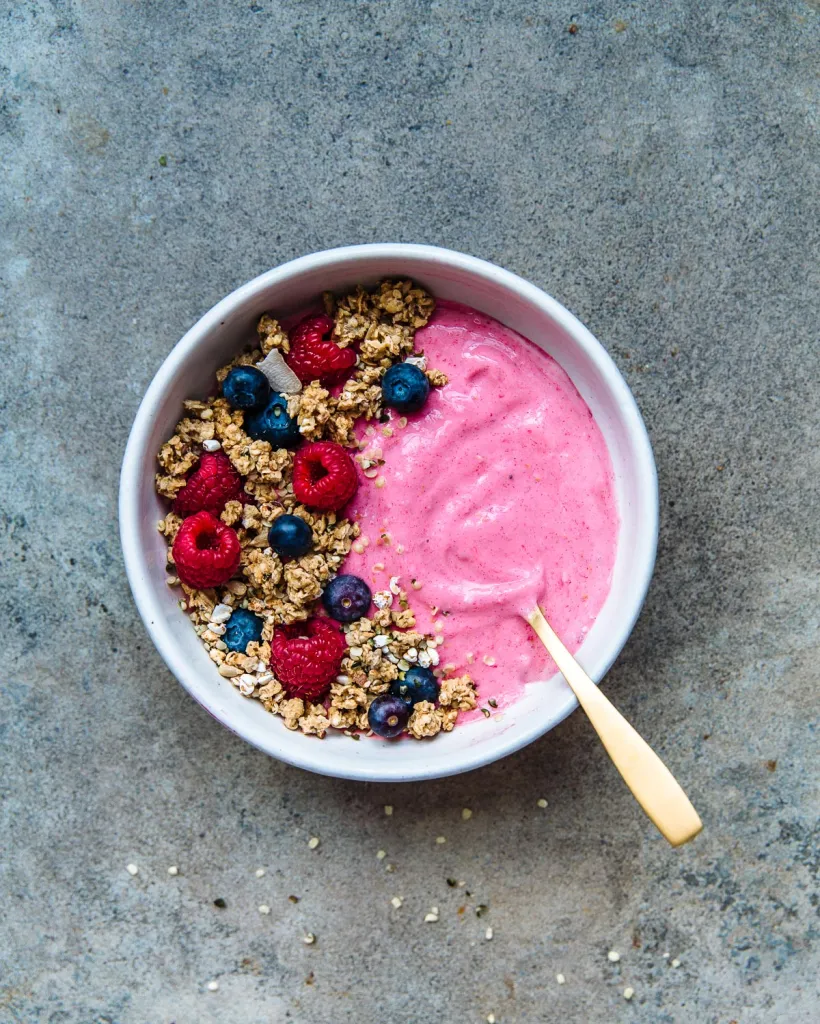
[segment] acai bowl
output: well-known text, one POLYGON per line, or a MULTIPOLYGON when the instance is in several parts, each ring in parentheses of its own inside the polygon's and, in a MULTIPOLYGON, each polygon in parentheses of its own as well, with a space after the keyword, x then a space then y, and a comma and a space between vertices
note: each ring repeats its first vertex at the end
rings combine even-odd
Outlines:
MULTIPOLYGON (((144 625, 172 672, 199 703, 227 727, 272 756, 318 773, 366 780, 413 780, 459 773, 508 755, 558 724, 577 704, 515 611, 536 597, 590 675, 599 682, 625 643, 641 608, 654 564, 659 512, 652 450, 632 395, 603 347, 574 316, 532 284, 482 260, 426 245, 357 245, 307 256, 264 274, 224 298, 181 339, 161 367, 143 399, 123 459, 119 515, 127 573, 144 625), (341 427, 327 439, 296 398, 284 407, 308 435, 281 461, 292 467, 312 446, 343 444, 354 467, 359 487, 319 530, 351 523, 350 534, 315 560, 320 581, 339 573, 366 580, 378 602, 367 613, 377 626, 341 628, 317 600, 318 618, 350 637, 345 653, 365 651, 365 672, 387 695, 420 663, 436 676, 442 699, 416 705, 402 739, 380 738, 367 728, 367 702, 341 692, 362 665, 349 659, 331 685, 336 702, 327 693, 305 700, 304 720, 283 718, 277 671, 267 671, 271 645, 248 649, 261 653, 255 692, 242 658, 225 650, 224 617, 243 604, 265 617, 260 592, 248 591, 244 564, 232 573, 234 594, 208 627, 217 595, 194 630, 178 586, 168 586, 170 538, 159 531, 179 493, 174 489, 198 471, 193 450, 179 463, 187 477, 156 494, 157 456, 187 412, 220 421, 225 452, 246 469, 237 456, 242 420, 218 397, 215 373, 257 345, 268 330, 262 352, 286 345, 305 315, 321 315, 322 295, 340 296, 336 325, 351 309, 343 304, 362 287, 371 297, 362 300, 389 343, 398 330, 395 363, 415 363, 431 378, 430 396, 419 410, 374 407, 372 419, 341 427), (413 647, 399 644, 389 666, 370 670, 405 628, 422 638, 413 647), (231 415, 241 424, 237 435, 228 432, 231 415), (240 674, 224 663, 239 658, 240 674), (410 297, 402 310, 400 283, 410 297)), ((318 512, 295 502, 287 467, 281 506, 270 487, 243 480, 259 493, 236 495, 223 527, 277 561, 265 545, 271 515, 318 512)), ((266 592, 285 599, 298 572, 283 556, 283 580, 266 592)), ((367 382, 367 359, 384 353, 353 340, 357 368, 367 382)), ((222 450, 219 440, 196 428, 192 441, 222 450)), ((331 396, 347 385, 327 383, 331 396)))

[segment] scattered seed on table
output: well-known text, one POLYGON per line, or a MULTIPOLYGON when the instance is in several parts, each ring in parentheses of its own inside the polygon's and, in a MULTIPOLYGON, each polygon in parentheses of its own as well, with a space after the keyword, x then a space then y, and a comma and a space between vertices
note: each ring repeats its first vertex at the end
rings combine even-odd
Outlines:
POLYGON ((213 901, 214 906, 221 909, 225 909, 227 906, 226 900, 223 898, 218 898, 213 901))
POLYGON ((424 922, 429 923, 434 923, 439 921, 439 909, 436 907, 432 907, 430 911, 426 914, 424 918, 424 922))
POLYGON ((376 856, 378 860, 382 860, 386 858, 387 854, 385 850, 378 850, 376 856))
POLYGON ((673 968, 677 968, 681 965, 681 961, 680 960, 676 958, 671 961, 671 965, 673 968))
POLYGON ((485 932, 485 940, 491 940, 493 937, 493 928, 488 926, 485 932))
POLYGON ((311 837, 308 842, 309 849, 316 849, 320 844, 320 839, 317 837, 311 837))
POLYGON ((393 811, 394 809, 392 805, 385 805, 384 808, 384 812, 386 816, 391 816, 393 815, 393 811))
POLYGON ((446 837, 442 836, 438 836, 435 841, 437 845, 442 845, 446 843, 446 837))
POLYGON ((263 915, 269 915, 271 911, 271 907, 265 904, 261 904, 258 908, 259 913, 263 915))
POLYGON ((255 876, 258 878, 264 877, 265 873, 265 869, 264 868, 260 868, 255 871, 255 876))
POLYGON ((315 944, 316 938, 314 934, 311 932, 306 934, 303 938, 304 944, 309 945, 315 944))
POLYGON ((208 990, 213 992, 219 990, 219 983, 215 980, 208 982, 207 987, 208 990))
POLYGON ((548 801, 543 798, 537 799, 537 806, 542 809, 545 809, 548 805, 548 801))
POLYGON ((556 982, 560 985, 565 984, 566 980, 565 976, 561 973, 556 974, 556 982))
POLYGON ((470 819, 473 814, 472 810, 468 808, 463 808, 461 814, 462 820, 466 821, 470 819))
POLYGON ((126 867, 127 872, 132 876, 136 876, 139 870, 137 866, 133 863, 129 863, 126 867))
POLYGON ((391 898, 391 903, 394 908, 398 909, 402 906, 403 902, 402 897, 395 896, 391 898))
POLYGON ((177 876, 179 872, 178 866, 172 865, 167 870, 168 874, 172 876, 177 876))
POLYGON ((289 895, 288 898, 289 902, 293 904, 297 904, 298 903, 300 898, 294 895, 289 895))
POLYGON ((610 950, 607 955, 609 962, 616 963, 620 961, 620 954, 614 950, 610 950))
POLYGON ((487 1024, 496 1024, 496 1018, 494 1014, 491 1013, 487 1016, 486 1021, 487 1019, 487 1024))
POLYGON ((627 1000, 631 1000, 634 994, 634 989, 629 986, 624 989, 623 993, 623 997, 627 1000))

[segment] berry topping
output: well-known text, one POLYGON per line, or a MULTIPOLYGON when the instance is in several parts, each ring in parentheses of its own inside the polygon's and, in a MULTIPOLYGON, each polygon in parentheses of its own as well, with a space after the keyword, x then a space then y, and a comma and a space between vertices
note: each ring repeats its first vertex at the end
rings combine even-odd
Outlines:
POLYGON ((258 408, 266 404, 270 394, 270 384, 266 375, 260 370, 252 366, 243 366, 234 367, 229 373, 222 384, 223 396, 232 408, 245 410, 258 408))
POLYGON ((233 611, 226 625, 223 639, 229 650, 245 653, 248 643, 261 641, 263 622, 262 618, 246 609, 238 608, 233 611))
POLYGON ((366 615, 371 603, 372 597, 371 589, 364 580, 354 575, 338 575, 328 584, 323 593, 322 600, 325 609, 330 616, 340 622, 347 623, 354 621, 366 615))
POLYGON ((235 531, 223 523, 208 511, 199 511, 184 520, 173 543, 172 551, 177 573, 183 584, 196 589, 206 589, 222 585, 228 581, 239 566, 241 551, 240 543, 235 531))
POLYGON ((381 737, 391 739, 397 737, 406 727, 410 716, 411 706, 405 701, 389 693, 375 697, 368 710, 368 722, 372 731, 381 737))
POLYGON ((331 442, 316 442, 306 446, 295 454, 292 481, 294 494, 297 500, 307 506, 324 511, 336 511, 352 499, 358 487, 358 479, 354 463, 341 445, 331 442))
POLYGON ((411 413, 420 410, 426 402, 430 389, 430 384, 424 372, 418 367, 410 363, 405 362, 395 364, 388 369, 382 380, 383 399, 385 404, 402 413, 411 413))
POLYGON ((335 324, 330 317, 323 315, 306 317, 293 330, 290 335, 291 352, 286 360, 303 384, 319 379, 322 383, 331 384, 339 382, 356 363, 356 354, 351 348, 341 349, 329 338, 335 324))
POLYGON ((344 634, 327 619, 315 618, 305 623, 276 627, 271 645, 271 666, 287 692, 288 697, 315 701, 322 697, 339 671, 347 646, 344 634))
POLYGON ((243 481, 224 452, 219 451, 212 453, 204 453, 201 457, 196 469, 188 479, 187 483, 178 493, 173 504, 173 511, 182 516, 205 510, 218 517, 229 500, 240 500, 243 492, 243 481))
POLYGON ((312 530, 306 521, 298 516, 289 514, 283 514, 278 517, 270 528, 268 535, 269 546, 282 558, 298 558, 305 554, 311 549, 313 542, 312 530))
POLYGON ((294 449, 301 443, 302 437, 299 431, 297 421, 287 414, 287 400, 278 394, 274 394, 263 408, 248 411, 244 418, 244 428, 247 434, 255 440, 263 440, 269 442, 274 449, 294 449))
POLYGON ((439 685, 432 671, 428 668, 413 666, 405 674, 404 679, 397 679, 390 685, 390 693, 412 705, 422 701, 433 703, 437 701, 439 694, 439 685))

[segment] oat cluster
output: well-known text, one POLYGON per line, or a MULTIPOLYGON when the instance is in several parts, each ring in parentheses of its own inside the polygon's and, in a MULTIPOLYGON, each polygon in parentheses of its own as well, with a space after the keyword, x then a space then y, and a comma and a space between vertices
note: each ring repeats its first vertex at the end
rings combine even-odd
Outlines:
MULTIPOLYGON (((296 501, 292 487, 293 453, 250 438, 243 429, 244 412, 232 409, 222 396, 184 402, 184 416, 158 454, 157 492, 172 502, 205 451, 223 450, 242 477, 249 502, 229 501, 220 518, 237 532, 242 551, 239 574, 223 587, 198 591, 183 585, 175 574, 171 547, 183 519, 171 511, 157 526, 168 543, 168 583, 185 592, 181 604, 222 677, 229 678, 244 696, 257 699, 290 728, 321 737, 332 727, 356 737, 368 730, 367 710, 371 701, 413 664, 436 667, 443 638, 414 632, 415 616, 397 578, 391 580, 389 589, 374 596, 377 614, 345 627, 350 650, 324 704, 312 704, 289 698, 270 667, 270 644, 275 627, 311 618, 326 583, 341 570, 343 561, 359 535, 359 526, 336 513, 311 511, 296 501), (286 513, 302 517, 313 530, 313 548, 307 555, 283 563, 268 545, 267 534, 276 517, 286 513), (222 638, 233 608, 244 607, 264 618, 262 641, 249 644, 245 654, 228 650, 222 638)), ((434 309, 434 298, 410 281, 384 281, 372 292, 361 287, 341 298, 325 293, 325 308, 334 321, 333 339, 342 347, 355 345, 359 356, 353 373, 336 397, 316 380, 287 398, 288 409, 306 440, 331 440, 351 448, 371 450, 355 457, 366 479, 377 477, 382 455, 371 447, 372 427, 359 443, 353 429, 359 419, 387 422, 380 381, 389 366, 406 358, 422 367, 434 387, 447 384, 446 374, 427 368, 425 357, 414 352, 415 331, 426 324, 434 309)), ((417 703, 407 727, 411 736, 422 739, 453 728, 459 711, 476 707, 475 690, 469 676, 442 679, 439 705, 417 703)), ((273 350, 289 353, 288 335, 268 312, 257 323, 258 347, 237 356, 215 374, 220 384, 235 365, 256 365, 273 350)), ((403 418, 393 422, 399 430, 408 422, 403 418)), ((381 429, 388 437, 395 427, 384 425, 381 429)))

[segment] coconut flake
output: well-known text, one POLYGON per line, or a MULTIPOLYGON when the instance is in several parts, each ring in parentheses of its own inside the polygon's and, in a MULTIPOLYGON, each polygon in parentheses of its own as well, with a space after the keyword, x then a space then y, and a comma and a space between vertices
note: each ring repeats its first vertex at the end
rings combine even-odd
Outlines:
POLYGON ((264 360, 257 364, 256 368, 262 371, 269 381, 274 392, 287 395, 300 393, 302 389, 302 383, 294 372, 288 365, 278 349, 273 349, 264 360))

